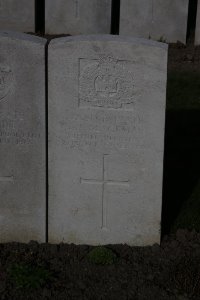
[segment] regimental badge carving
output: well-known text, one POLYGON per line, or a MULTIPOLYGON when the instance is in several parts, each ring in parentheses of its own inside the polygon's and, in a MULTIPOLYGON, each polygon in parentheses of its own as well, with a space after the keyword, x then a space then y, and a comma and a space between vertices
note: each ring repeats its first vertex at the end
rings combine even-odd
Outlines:
POLYGON ((9 66, 8 66, 1 64, 0 65, 0 100, 2 100, 7 95, 10 90, 12 86, 13 80, 12 72, 9 66))
POLYGON ((118 109, 125 107, 129 107, 133 104, 134 100, 134 79, 132 74, 127 67, 130 62, 117 60, 111 57, 102 57, 98 60, 94 60, 80 59, 80 65, 79 88, 79 106, 94 107, 98 107, 118 109))

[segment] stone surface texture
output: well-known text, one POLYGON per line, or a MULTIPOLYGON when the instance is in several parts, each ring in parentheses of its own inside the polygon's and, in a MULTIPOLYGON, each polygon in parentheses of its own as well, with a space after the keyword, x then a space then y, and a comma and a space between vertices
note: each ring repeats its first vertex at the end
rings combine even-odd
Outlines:
POLYGON ((0 30, 11 30, 25 32, 35 32, 35 1, 33 0, 0 0, 0 30))
POLYGON ((200 45, 200 1, 198 1, 197 14, 196 21, 196 25, 195 40, 195 45, 200 45))
POLYGON ((45 97, 45 64, 44 51, 46 40, 41 38, 35 37, 20 33, 0 32, 0 158, 0 242, 8 242, 12 241, 25 242, 32 240, 45 242, 45 214, 46 210, 45 187, 45 97))
POLYGON ((125 35, 130 35, 139 37, 150 38, 154 40, 157 40, 169 42, 175 42, 179 41, 186 44, 187 21, 188 15, 188 0, 151 0, 147 1, 143 0, 121 0, 120 30, 120 34, 125 35))
POLYGON ((50 42, 49 49, 49 243, 55 243, 64 242, 68 243, 97 245, 104 244, 126 243, 132 245, 149 245, 160 241, 160 232, 162 188, 163 153, 167 64, 167 45, 160 43, 146 40, 107 35, 60 38, 50 42))
POLYGON ((105 34, 110 33, 111 21, 111 0, 56 0, 58 1, 50 0, 46 0, 45 17, 45 29, 47 34, 69 34, 73 35, 86 34, 105 34))

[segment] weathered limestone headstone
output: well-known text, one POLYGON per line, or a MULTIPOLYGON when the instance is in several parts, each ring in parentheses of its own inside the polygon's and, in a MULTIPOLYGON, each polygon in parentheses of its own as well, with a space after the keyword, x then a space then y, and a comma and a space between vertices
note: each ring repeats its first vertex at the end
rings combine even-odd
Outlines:
POLYGON ((46 40, 41 38, 18 33, 4 32, 0 32, 0 159, 0 242, 16 241, 23 242, 27 242, 31 240, 45 241, 45 143, 45 46, 46 40))
POLYGON ((145 38, 149 38, 151 33, 151 29, 150 25, 152 21, 152 0, 146 1, 148 0, 120 0, 121 5, 120 10, 120 34, 122 34, 139 37, 145 38))
POLYGON ((195 45, 200 45, 200 1, 198 1, 197 14, 196 20, 196 24, 195 39, 195 45))
POLYGON ((0 30, 10 30, 26 32, 35 32, 35 1, 33 0, 0 0, 0 30))
POLYGON ((111 21, 111 0, 56 0, 58 1, 50 0, 46 0, 45 13, 45 27, 46 33, 51 34, 69 34, 74 35, 85 34, 89 34, 110 33, 111 21))
POLYGON ((49 46, 49 242, 54 243, 62 242, 81 244, 90 244, 127 243, 131 245, 146 245, 159 242, 160 233, 162 187, 163 151, 167 62, 167 45, 142 39, 127 38, 114 36, 98 36, 72 37, 52 40, 49 46))
POLYGON ((179 41, 185 43, 186 41, 187 24, 188 10, 188 0, 122 0, 121 1, 120 28, 120 34, 126 35, 130 35, 140 37, 151 38, 151 39, 169 42, 175 42, 179 41))

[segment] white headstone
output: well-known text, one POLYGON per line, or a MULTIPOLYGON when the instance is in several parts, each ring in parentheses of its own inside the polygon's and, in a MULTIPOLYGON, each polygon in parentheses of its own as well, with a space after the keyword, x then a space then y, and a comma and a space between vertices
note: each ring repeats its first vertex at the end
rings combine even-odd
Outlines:
POLYGON ((0 242, 18 241, 19 242, 27 242, 31 240, 45 241, 45 214, 46 210, 45 187, 45 61, 44 54, 46 40, 41 38, 18 33, 4 32, 0 32, 0 158, 0 242))
POLYGON ((35 32, 35 1, 33 0, 0 0, 0 30, 10 30, 26 32, 35 32))
POLYGON ((196 24, 195 40, 195 45, 200 45, 200 1, 198 1, 197 13, 196 24))
POLYGON ((87 34, 110 33, 111 21, 111 0, 56 0, 58 1, 50 0, 46 0, 45 13, 45 30, 47 34, 72 34, 70 35, 87 34))
POLYGON ((121 0, 120 28, 120 34, 125 35, 130 35, 140 37, 151 38, 151 39, 169 42, 175 42, 179 41, 185 43, 186 41, 187 26, 188 10, 188 6, 189 0, 125 0, 121 0))
POLYGON ((94 36, 63 38, 52 40, 49 46, 49 242, 54 243, 64 242, 79 244, 91 244, 126 243, 132 245, 148 245, 160 241, 160 232, 162 188, 163 152, 167 65, 167 45, 146 40, 111 36, 101 36, 94 36))

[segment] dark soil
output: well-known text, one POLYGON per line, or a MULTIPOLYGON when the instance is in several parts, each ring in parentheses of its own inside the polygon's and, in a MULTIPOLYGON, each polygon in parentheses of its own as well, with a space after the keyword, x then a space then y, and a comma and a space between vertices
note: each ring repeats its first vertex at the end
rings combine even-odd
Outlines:
POLYGON ((191 44, 190 44, 186 46, 185 45, 181 43, 176 43, 178 44, 171 44, 169 45, 168 66, 168 72, 173 71, 171 70, 188 71, 194 71, 200 72, 200 46, 193 47, 195 46, 191 44))
POLYGON ((55 245, 32 242, 28 244, 10 243, 0 245, 0 253, 1 257, 0 268, 0 299, 10 299, 14 300, 27 299, 79 299, 92 300, 97 299, 116 300, 129 299, 133 300, 156 299, 160 300, 191 299, 200 299, 200 236, 195 231, 191 232, 179 230, 176 235, 166 236, 163 240, 160 246, 156 244, 151 247, 132 247, 125 245, 108 245, 107 248, 112 249, 117 257, 116 261, 109 265, 95 264, 88 260, 88 254, 95 247, 87 246, 79 246, 63 244, 55 245), (19 288, 17 285, 19 280, 13 280, 8 270, 15 263, 25 264, 31 266, 39 266, 51 273, 51 277, 43 282, 40 286, 36 287, 28 286, 19 288))
MULTIPOLYGON (((43 299, 57 299, 114 300, 128 299, 133 300, 173 300, 200 299, 200 234, 195 231, 178 230, 176 234, 167 235, 172 221, 171 214, 174 218, 178 213, 178 209, 175 204, 189 197, 200 173, 199 145, 198 112, 192 112, 190 120, 186 110, 179 112, 169 111, 167 117, 164 186, 163 222, 165 228, 161 244, 147 247, 131 247, 127 245, 107 245, 106 249, 112 250, 115 260, 98 257, 94 260, 89 259, 89 254, 95 247, 84 245, 79 246, 66 244, 52 245, 46 243, 42 244, 32 241, 28 244, 12 243, 0 244, 0 300, 43 299), (175 207, 176 213, 172 212, 175 207)), ((198 73, 200 69, 200 47, 186 46, 179 44, 169 46, 168 73, 175 71, 198 73)))

